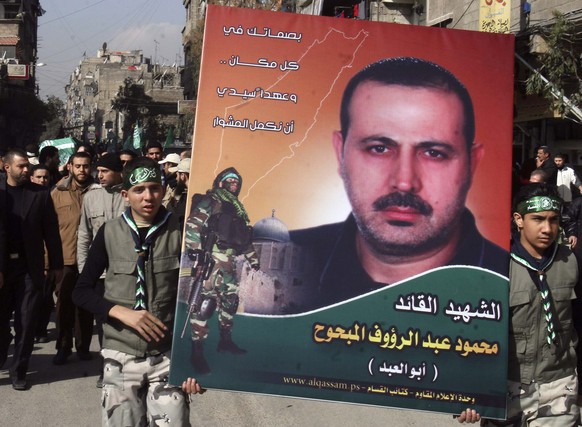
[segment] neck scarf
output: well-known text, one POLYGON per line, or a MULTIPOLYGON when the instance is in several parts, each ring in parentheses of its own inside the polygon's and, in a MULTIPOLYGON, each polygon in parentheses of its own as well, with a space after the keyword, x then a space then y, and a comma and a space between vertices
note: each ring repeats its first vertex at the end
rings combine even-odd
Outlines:
POLYGON ((551 293, 546 279, 546 275, 545 271, 551 266, 558 248, 558 244, 554 243, 553 246, 549 247, 544 254, 539 260, 530 255, 524 248, 519 240, 519 236, 516 236, 511 252, 511 257, 517 262, 525 267, 530 275, 540 294, 546 322, 547 342, 550 345, 559 345, 555 330, 551 293))
POLYGON ((148 259, 150 247, 162 226, 166 223, 171 214, 162 207, 156 216, 143 241, 140 235, 138 227, 132 215, 130 207, 121 215, 130 228, 135 245, 135 250, 138 255, 137 266, 136 297, 136 301, 133 310, 147 310, 147 300, 145 276, 145 264, 148 259))
POLYGON ((237 197, 229 191, 225 189, 221 188, 217 188, 210 191, 215 194, 220 200, 230 203, 234 205, 237 212, 237 214, 240 218, 244 219, 247 224, 249 223, 249 218, 244 207, 237 197))

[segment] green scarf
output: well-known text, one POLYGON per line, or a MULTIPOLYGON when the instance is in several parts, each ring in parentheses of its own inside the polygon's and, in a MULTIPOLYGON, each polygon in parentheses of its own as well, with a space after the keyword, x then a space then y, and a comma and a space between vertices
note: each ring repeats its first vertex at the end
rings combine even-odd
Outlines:
POLYGON ((250 222, 248 215, 243 205, 234 194, 227 190, 222 188, 217 188, 209 191, 213 194, 218 198, 223 201, 230 203, 234 205, 237 212, 237 214, 240 218, 244 219, 247 224, 250 222))
POLYGON ((146 274, 145 269, 146 262, 149 257, 149 251, 152 244, 162 226, 166 223, 171 214, 162 207, 156 216, 155 221, 148 230, 145 239, 142 240, 136 223, 131 212, 130 206, 123 212, 122 217, 130 228, 135 245, 134 249, 138 255, 136 267, 137 272, 136 289, 136 300, 133 310, 147 310, 146 274))

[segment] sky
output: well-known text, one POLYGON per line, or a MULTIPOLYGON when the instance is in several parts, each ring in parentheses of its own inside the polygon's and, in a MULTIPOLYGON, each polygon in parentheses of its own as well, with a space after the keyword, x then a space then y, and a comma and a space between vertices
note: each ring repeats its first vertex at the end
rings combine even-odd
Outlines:
POLYGON ((105 41, 109 50, 142 50, 145 57, 150 57, 160 63, 183 65, 183 52, 181 42, 181 32, 185 24, 186 12, 182 0, 41 0, 41 5, 46 13, 39 18, 38 39, 38 62, 46 65, 37 68, 37 80, 40 90, 39 96, 43 101, 51 94, 65 100, 64 88, 71 74, 82 59, 84 54, 94 57, 105 41))

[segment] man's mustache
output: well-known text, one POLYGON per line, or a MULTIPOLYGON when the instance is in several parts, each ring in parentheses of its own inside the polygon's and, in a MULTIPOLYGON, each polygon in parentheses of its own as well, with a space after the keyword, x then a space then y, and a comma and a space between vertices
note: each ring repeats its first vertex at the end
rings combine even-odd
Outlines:
POLYGON ((409 207, 414 209, 423 215, 427 216, 431 215, 433 211, 432 207, 418 196, 410 193, 395 192, 381 197, 374 201, 373 206, 374 210, 381 211, 391 207, 409 207))

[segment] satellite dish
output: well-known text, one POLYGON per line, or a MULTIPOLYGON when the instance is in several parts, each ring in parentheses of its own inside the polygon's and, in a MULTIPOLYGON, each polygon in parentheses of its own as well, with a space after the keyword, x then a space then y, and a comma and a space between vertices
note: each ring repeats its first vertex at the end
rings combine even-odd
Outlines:
POLYGON ((102 46, 103 51, 105 52, 107 48, 107 42, 104 42, 102 46))

